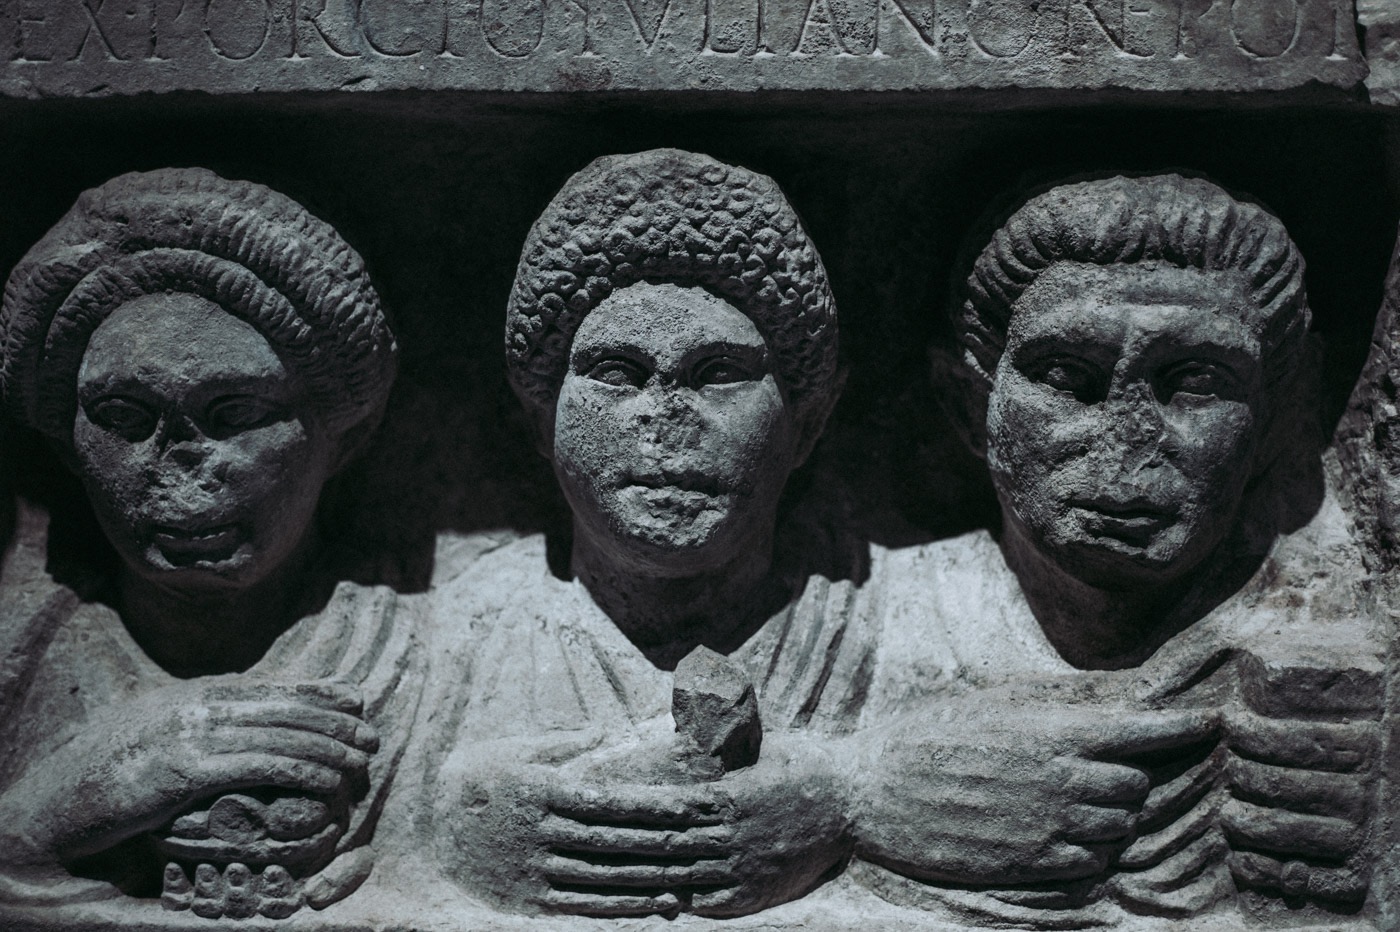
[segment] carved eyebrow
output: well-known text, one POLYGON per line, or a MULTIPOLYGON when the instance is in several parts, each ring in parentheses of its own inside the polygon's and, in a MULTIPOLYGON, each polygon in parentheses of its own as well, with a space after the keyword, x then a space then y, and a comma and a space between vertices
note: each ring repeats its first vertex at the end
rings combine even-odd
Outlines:
POLYGON ((728 356, 750 365, 756 365, 767 362, 770 356, 766 344, 762 342, 757 344, 732 342, 727 340, 721 340, 694 348, 683 357, 683 364, 688 366, 703 359, 728 356))
POLYGON ((655 361, 652 353, 629 340, 592 343, 575 344, 570 354, 570 363, 575 370, 580 372, 589 368, 605 358, 620 357, 636 363, 650 367, 654 365, 655 361))
POLYGON ((201 382, 196 390, 200 393, 223 395, 228 394, 268 394, 287 395, 294 386, 294 380, 278 378, 270 374, 225 374, 212 377, 201 382), (276 391, 267 392, 268 388, 276 391))
POLYGON ((139 389, 145 385, 135 374, 128 372, 117 372, 79 378, 77 385, 77 390, 80 397, 120 390, 125 391, 130 388, 139 389))
POLYGON ((1010 353, 1011 360, 1018 365, 1058 356, 1091 362, 1097 365, 1111 367, 1119 355, 1117 346, 1105 341, 1076 338, 1060 331, 1034 336, 1012 347, 1010 353))

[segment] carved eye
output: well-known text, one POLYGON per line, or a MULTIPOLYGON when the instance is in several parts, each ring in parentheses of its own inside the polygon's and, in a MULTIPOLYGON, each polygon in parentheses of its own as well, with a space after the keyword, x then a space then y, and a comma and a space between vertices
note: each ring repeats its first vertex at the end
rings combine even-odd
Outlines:
POLYGON ((233 396, 216 400, 208 409, 207 418, 210 428, 217 433, 235 432, 253 429, 271 422, 279 413, 279 409, 266 401, 252 396, 233 396))
POLYGON ((158 421, 158 415, 144 404, 127 396, 108 396, 88 403, 84 408, 90 422, 106 430, 133 441, 143 440, 153 433, 158 421))
POLYGON ((1216 397, 1229 392, 1235 382, 1230 373, 1221 366, 1204 362, 1192 361, 1179 364, 1167 370, 1160 378, 1160 395, 1163 400, 1169 400, 1179 395, 1191 396, 1199 398, 1216 397))
POLYGON ((1081 402, 1088 404, 1101 400, 1104 396, 1103 385, 1104 380, 1097 369, 1082 362, 1064 357, 1059 357, 1049 360, 1041 366, 1035 376, 1038 381, 1058 391, 1071 395, 1081 402))
POLYGON ((730 384, 754 380, 754 374, 735 360, 725 357, 721 357, 703 361, 697 366, 692 377, 693 387, 730 384))
POLYGON ((641 388, 646 382, 649 374, 640 366, 630 360, 619 358, 609 358, 596 362, 588 369, 586 374, 589 379, 613 386, 641 388))

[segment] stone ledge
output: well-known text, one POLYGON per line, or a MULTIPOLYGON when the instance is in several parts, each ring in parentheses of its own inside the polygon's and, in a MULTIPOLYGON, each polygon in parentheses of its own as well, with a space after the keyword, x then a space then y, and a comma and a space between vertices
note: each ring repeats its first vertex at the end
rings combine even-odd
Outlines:
POLYGON ((543 91, 952 90, 966 88, 1183 91, 1281 91, 1319 85, 1354 90, 1366 76, 1349 0, 955 0, 620 0, 162 0, 0 0, 0 95, 23 98, 117 95, 185 90, 225 93, 400 90, 543 91))

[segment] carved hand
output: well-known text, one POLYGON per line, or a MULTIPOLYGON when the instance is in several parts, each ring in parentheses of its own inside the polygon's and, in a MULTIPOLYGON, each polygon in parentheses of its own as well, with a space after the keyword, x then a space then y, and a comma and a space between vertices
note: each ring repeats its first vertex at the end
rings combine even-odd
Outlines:
POLYGON ((1346 902, 1364 901, 1370 881, 1365 855, 1366 828, 1372 805, 1368 772, 1379 749, 1380 729, 1373 723, 1337 723, 1273 720, 1246 711, 1226 718, 1226 736, 1232 754, 1228 771, 1231 797, 1222 810, 1222 823, 1232 847, 1230 868, 1241 886, 1274 891, 1291 896, 1346 902))
POLYGON ((1136 837, 1140 814, 1152 788, 1146 771, 1124 762, 1140 755, 1169 753, 1211 740, 1219 729, 1217 714, 1204 711, 1160 712, 1007 705, 985 701, 953 722, 930 716, 910 716, 880 733, 873 733, 856 806, 857 851, 865 858, 916 879, 931 882, 989 885, 1078 880, 1100 875, 1136 837))
MULTIPOLYGON (((831 756, 818 742, 789 735, 769 735, 757 763, 711 781, 683 782, 657 768, 667 785, 647 785, 644 776, 611 757, 599 761, 577 786, 559 786, 550 803, 556 818, 547 825, 552 856, 546 864, 551 884, 596 897, 619 888, 631 888, 648 897, 670 896, 678 909, 716 918, 748 914, 805 895, 844 862, 852 846, 845 787, 831 756)), ((684 759, 685 748, 662 741, 639 753, 654 760, 684 759)))
POLYGON ((0 824, 7 827, 0 844, 0 856, 14 864, 43 865, 96 853, 126 839, 162 826, 197 802, 220 793, 260 787, 275 787, 328 797, 364 789, 369 758, 379 743, 373 728, 360 718, 362 705, 354 688, 332 683, 293 684, 222 675, 186 681, 157 690, 94 720, 79 735, 30 767, 0 800, 0 824))
POLYGON ((601 737, 491 743, 496 747, 471 750, 456 763, 475 772, 460 796, 449 859, 466 860, 467 880, 503 904, 527 902, 544 911, 599 916, 673 915, 686 910, 714 917, 749 913, 803 895, 843 861, 851 846, 844 794, 829 757, 815 745, 780 736, 766 740, 759 763, 712 781, 697 781, 686 759, 687 749, 662 722, 648 738, 581 754, 587 745, 600 743, 601 737), (505 759, 530 755, 529 763, 505 764, 505 759))

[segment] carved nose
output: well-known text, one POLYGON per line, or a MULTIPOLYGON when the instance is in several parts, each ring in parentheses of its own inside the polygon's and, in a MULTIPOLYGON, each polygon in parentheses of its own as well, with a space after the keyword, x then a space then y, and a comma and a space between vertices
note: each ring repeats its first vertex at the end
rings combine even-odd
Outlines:
POLYGON ((1108 435, 1131 448, 1156 445, 1163 437, 1166 429, 1159 406, 1146 386, 1135 386, 1116 398, 1111 398, 1105 405, 1108 435))
POLYGON ((203 463, 209 454, 202 444, 191 442, 182 442, 172 445, 166 454, 172 463, 187 468, 193 468, 203 463))

